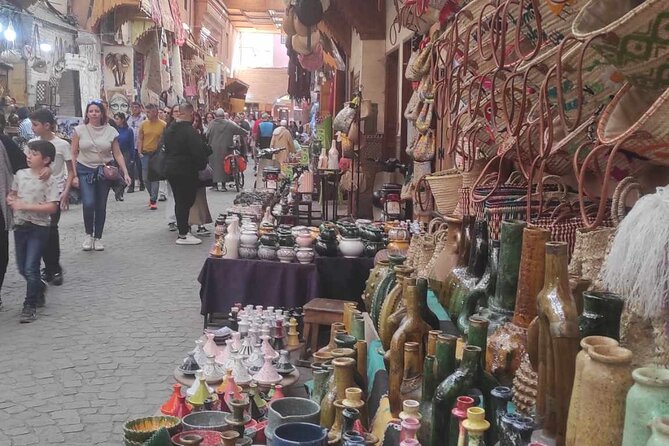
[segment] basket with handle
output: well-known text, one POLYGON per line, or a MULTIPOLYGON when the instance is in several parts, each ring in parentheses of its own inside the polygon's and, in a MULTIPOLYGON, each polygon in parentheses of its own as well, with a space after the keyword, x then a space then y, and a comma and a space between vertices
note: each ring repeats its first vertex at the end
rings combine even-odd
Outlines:
POLYGON ((452 214, 459 199, 459 190, 462 186, 462 174, 456 169, 449 169, 449 170, 437 172, 424 177, 430 188, 433 196, 436 210, 443 215, 447 215, 452 214))

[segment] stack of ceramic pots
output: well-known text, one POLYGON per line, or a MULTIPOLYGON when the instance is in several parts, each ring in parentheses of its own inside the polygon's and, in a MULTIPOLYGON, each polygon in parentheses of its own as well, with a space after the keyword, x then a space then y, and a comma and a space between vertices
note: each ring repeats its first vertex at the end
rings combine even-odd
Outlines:
POLYGON ((296 232, 296 228, 293 228, 293 233, 295 236, 296 257, 299 263, 303 264, 307 264, 312 262, 315 256, 313 246, 314 240, 309 229, 305 227, 301 227, 296 232))
POLYGON ((341 238, 339 242, 339 249, 343 256, 347 258, 356 258, 362 256, 365 247, 360 237, 359 227, 352 223, 343 222, 338 225, 341 238))
POLYGON ((281 225, 278 230, 278 237, 279 249, 278 247, 277 255, 281 263, 291 263, 295 258, 295 250, 294 252, 295 238, 291 228, 285 225, 281 225))
POLYGON ((261 236, 259 240, 260 244, 258 248, 258 258, 262 260, 277 260, 278 240, 278 236, 276 232, 267 232, 261 236))
POLYGON ((410 233, 407 229, 401 226, 393 226, 388 229, 388 243, 387 248, 390 255, 406 256, 409 246, 410 233))
POLYGON ((371 225, 361 227, 360 232, 364 246, 364 250, 363 252, 366 257, 374 257, 377 252, 385 248, 384 231, 381 229, 371 225))
POLYGON ((316 241, 315 250, 320 256, 331 257, 336 257, 338 253, 337 244, 337 230, 335 225, 331 223, 323 223, 320 227, 320 233, 316 241))
POLYGON ((242 226, 242 230, 240 238, 239 257, 243 259, 255 259, 258 254, 258 238, 257 225, 250 223, 244 223, 242 226))

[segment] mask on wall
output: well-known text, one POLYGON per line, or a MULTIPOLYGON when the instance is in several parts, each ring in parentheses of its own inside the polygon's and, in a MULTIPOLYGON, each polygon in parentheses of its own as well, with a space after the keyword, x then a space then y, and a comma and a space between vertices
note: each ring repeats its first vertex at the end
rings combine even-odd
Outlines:
POLYGON ((111 117, 115 114, 120 112, 126 114, 126 117, 129 113, 129 102, 126 96, 120 93, 115 93, 109 101, 110 113, 111 117))

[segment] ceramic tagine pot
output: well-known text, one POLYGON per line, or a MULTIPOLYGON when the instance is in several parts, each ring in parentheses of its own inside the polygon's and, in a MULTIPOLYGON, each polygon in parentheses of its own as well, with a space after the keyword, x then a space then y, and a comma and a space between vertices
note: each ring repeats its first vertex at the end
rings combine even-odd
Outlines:
POLYGON ((257 258, 258 254, 258 248, 256 244, 249 245, 242 243, 239 248, 239 257, 242 259, 253 259, 257 258))
POLYGON ((296 249, 295 255, 299 263, 304 264, 308 264, 313 262, 315 256, 313 248, 309 247, 301 247, 296 249))

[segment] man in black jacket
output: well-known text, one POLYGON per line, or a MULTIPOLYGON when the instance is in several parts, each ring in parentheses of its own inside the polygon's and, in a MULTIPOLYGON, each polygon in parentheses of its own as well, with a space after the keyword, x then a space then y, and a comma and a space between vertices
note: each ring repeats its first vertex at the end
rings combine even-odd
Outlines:
POLYGON ((190 233, 190 226, 188 222, 190 209, 194 203, 199 185, 198 172, 207 166, 207 153, 202 139, 192 126, 194 107, 188 103, 183 103, 173 109, 173 117, 176 121, 165 130, 164 137, 165 145, 164 174, 172 189, 175 203, 175 213, 179 235, 176 241, 177 245, 196 245, 203 241, 190 233))

